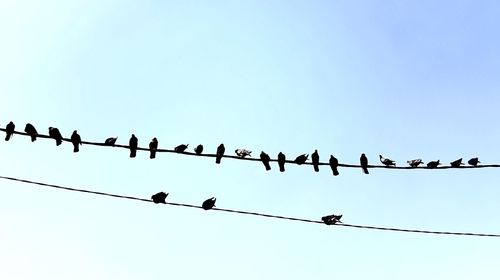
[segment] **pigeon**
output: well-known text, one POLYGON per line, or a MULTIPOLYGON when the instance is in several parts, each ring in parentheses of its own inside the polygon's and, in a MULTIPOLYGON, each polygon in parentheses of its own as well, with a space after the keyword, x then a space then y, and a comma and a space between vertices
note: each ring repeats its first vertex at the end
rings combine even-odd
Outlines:
POLYGON ((413 159, 415 160, 410 160, 406 162, 411 166, 409 167, 417 167, 421 164, 423 164, 423 163, 422 159, 413 159))
POLYGON ((459 166, 463 165, 462 160, 462 158, 459 159, 452 162, 450 162, 450 165, 453 167, 461 167, 459 166))
POLYGON ((336 215, 332 214, 334 215, 330 215, 322 217, 322 221, 326 224, 329 225, 333 225, 337 223, 341 223, 340 219, 341 219, 343 215, 336 215))
POLYGON ((261 150, 260 158, 266 169, 266 171, 267 171, 271 170, 270 163, 270 156, 266 153, 262 151, 261 150))
POLYGON ((216 164, 220 164, 222 156, 224 155, 225 151, 225 149, 224 144, 220 144, 217 149, 216 156, 216 164))
POLYGON ((5 141, 9 141, 15 130, 15 126, 13 122, 11 121, 7 124, 6 129, 6 134, 5 141))
POLYGON ((73 151, 74 153, 79 152, 79 145, 82 145, 82 141, 80 136, 77 132, 77 130, 74 130, 71 136, 71 139, 70 139, 74 147, 73 151))
POLYGON ((24 130, 30 137, 31 135, 31 140, 32 142, 36 141, 36 138, 38 134, 35 128, 32 124, 28 123, 27 123, 24 130))
POLYGON ((174 151, 178 153, 182 153, 187 149, 189 144, 181 144, 174 148, 174 151))
POLYGON ((235 152, 238 157, 245 158, 247 156, 251 157, 251 152, 253 152, 245 149, 236 149, 235 152))
POLYGON ((438 160, 436 161, 431 161, 427 163, 427 167, 430 168, 436 168, 439 164, 440 166, 440 161, 438 160))
POLYGON ((281 151, 278 155, 278 163, 280 171, 280 172, 284 172, 285 170, 285 165, 286 157, 281 151))
POLYGON ((481 163, 476 156, 475 158, 471 158, 468 162, 468 164, 473 166, 477 166, 478 163, 481 163))
POLYGON ((299 165, 303 164, 308 160, 308 156, 310 155, 306 154, 302 154, 295 158, 294 162, 299 165))
POLYGON ((365 154, 363 154, 365 153, 361 154, 360 160, 360 164, 362 168, 364 173, 367 174, 369 174, 368 167, 368 160, 365 154))
POLYGON ((130 157, 135 159, 138 146, 138 141, 137 137, 133 134, 132 134, 130 139, 129 141, 130 157))
POLYGON ((211 198, 210 198, 206 200, 202 203, 202 207, 204 210, 208 210, 212 209, 215 205, 216 199, 217 198, 213 197, 211 198))
POLYGON ((62 142, 63 137, 58 129, 53 127, 49 127, 49 136, 52 138, 56 140, 56 145, 59 146, 62 142))
POLYGON ((154 159, 156 155, 156 153, 158 146, 158 142, 157 138, 153 138, 149 144, 150 154, 150 159, 154 159))
POLYGON ((319 155, 317 150, 315 150, 315 152, 311 155, 311 159, 313 164, 313 167, 315 172, 319 172, 319 155))
POLYGON ((116 142, 118 137, 109 137, 111 138, 107 138, 104 143, 105 145, 110 146, 114 146, 116 142))
POLYGON ((168 193, 160 192, 151 196, 152 201, 156 204, 157 204, 161 203, 166 204, 166 201, 165 201, 168 195, 168 193))
POLYGON ((379 155, 380 161, 383 164, 387 166, 396 166, 395 161, 391 160, 387 158, 385 158, 381 155, 379 155))
POLYGON ((335 158, 332 154, 329 161, 329 164, 332 170, 334 176, 338 176, 339 174, 338 169, 337 169, 339 162, 338 164, 338 160, 339 159, 335 158))
POLYGON ((197 155, 198 155, 202 154, 203 150, 203 145, 199 144, 194 150, 197 155))

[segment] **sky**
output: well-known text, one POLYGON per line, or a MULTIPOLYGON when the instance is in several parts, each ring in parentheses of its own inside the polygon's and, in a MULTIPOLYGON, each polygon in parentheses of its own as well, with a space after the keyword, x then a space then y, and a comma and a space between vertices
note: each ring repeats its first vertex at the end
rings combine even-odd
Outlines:
MULTIPOLYGON (((498 113, 500 102, 500 38, 498 34, 500 5, 499 1, 375 1, 52 1, 1 0, 0 5, 0 127, 12 120, 20 131, 28 121, 46 135, 48 126, 57 127, 66 138, 76 129, 84 140, 101 141, 112 136, 125 145, 133 132, 143 148, 156 136, 160 148, 172 148, 180 144, 203 145, 208 153, 224 142, 228 155, 238 148, 252 149, 254 158, 264 151, 274 158, 281 151, 290 159, 318 149, 322 162, 334 154, 341 163, 358 164, 361 152, 375 165, 380 153, 402 166, 410 159, 438 160, 446 164, 459 158, 479 157, 483 163, 500 163, 498 113)), ((500 240, 495 238, 429 235, 378 231, 304 223, 169 206, 83 194, 0 180, 0 279, 10 279, 288 279, 499 279, 500 240)), ((83 145, 76 155, 68 142, 56 147, 53 140, 40 139, 31 144, 29 138, 17 135, 0 143, 0 175, 86 189, 147 198, 160 191, 169 192, 168 201, 195 204, 215 195, 219 207, 314 219, 330 214, 343 214, 343 223, 444 231, 500 233, 498 219, 500 190, 496 187, 497 169, 435 170, 405 170, 371 169, 367 176, 359 169, 342 168, 335 178, 327 166, 315 173, 310 166, 289 165, 282 174, 275 163, 267 173, 261 163, 223 159, 219 166, 212 159, 161 153, 152 161, 147 152, 139 152, 137 158, 129 159, 127 150, 83 145)))

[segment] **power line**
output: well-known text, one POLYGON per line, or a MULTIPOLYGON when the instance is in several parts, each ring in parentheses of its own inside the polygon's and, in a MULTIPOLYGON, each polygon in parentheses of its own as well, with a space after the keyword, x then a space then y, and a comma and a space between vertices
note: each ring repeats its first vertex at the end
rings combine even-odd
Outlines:
MULTIPOLYGON (((465 232, 430 231, 426 230, 407 229, 383 227, 349 224, 341 223, 332 225, 336 226, 347 227, 365 229, 401 232, 426 234, 447 235, 464 236, 489 237, 500 237, 500 234, 473 233, 465 232)), ((116 198, 132 200, 152 203, 153 201, 149 199, 114 194, 83 189, 67 187, 17 178, 4 176, 0 176, 0 179, 8 180, 30 184, 41 186, 54 188, 63 190, 72 191, 105 196, 116 198)), ((235 214, 239 214, 263 217, 286 220, 309 223, 324 224, 323 221, 284 216, 245 211, 231 209, 217 208, 213 208, 208 211, 221 211, 235 214)), ((169 202, 164 203, 173 206, 204 209, 200 206, 189 204, 169 202)))

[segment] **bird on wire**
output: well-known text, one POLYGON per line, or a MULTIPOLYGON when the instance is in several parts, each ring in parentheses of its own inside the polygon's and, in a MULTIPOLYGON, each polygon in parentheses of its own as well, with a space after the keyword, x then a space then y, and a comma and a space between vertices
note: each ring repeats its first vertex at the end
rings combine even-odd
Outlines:
POLYGON ((368 167, 368 160, 365 154, 363 154, 365 153, 361 154, 360 159, 360 164, 364 173, 367 174, 369 174, 368 167))
POLYGON ((301 165, 303 164, 308 160, 309 154, 303 154, 298 156, 297 156, 295 160, 294 161, 296 164, 301 165))
POLYGON ((182 153, 187 149, 189 144, 183 144, 176 146, 174 149, 175 152, 178 153, 182 153))
POLYGON ((6 134, 5 141, 9 141, 13 134, 14 134, 15 129, 15 125, 11 120, 6 126, 6 132, 5 130, 6 134))
POLYGON ((130 158, 135 158, 138 146, 138 138, 133 134, 132 134, 130 139, 129 140, 130 158))
POLYGON ((436 160, 438 161, 431 161, 427 163, 427 167, 431 169, 438 167, 440 164, 440 160, 436 160))
POLYGON ((74 153, 79 152, 79 146, 82 145, 82 141, 80 136, 77 132, 77 130, 74 130, 72 134, 70 139, 74 147, 73 151, 74 153))
POLYGON ((479 162, 480 163, 481 163, 478 158, 479 157, 474 157, 476 158, 471 158, 468 162, 469 165, 473 166, 477 166, 479 162))
POLYGON ((280 152, 277 157, 279 167, 280 171, 281 172, 285 172, 285 168, 286 156, 281 152, 280 152))
POLYGON ((454 161, 450 162, 450 164, 451 166, 456 168, 462 166, 460 165, 465 165, 462 162, 462 158, 458 159, 454 161))
POLYGON ((114 146, 118 138, 119 137, 109 137, 111 138, 107 138, 104 143, 105 145, 110 146, 114 146))
POLYGON ((197 155, 198 155, 202 154, 203 150, 203 145, 201 144, 199 144, 194 150, 197 155))
POLYGON ((388 158, 385 158, 381 155, 379 155, 380 162, 386 166, 396 166, 395 161, 392 160, 388 158))
POLYGON ((410 167, 417 167, 421 164, 423 164, 423 163, 422 159, 413 159, 415 160, 410 160, 406 162, 408 163, 410 167))
POLYGON ((63 138, 60 132, 57 128, 51 127, 49 127, 49 136, 54 139, 55 139, 57 147, 58 146, 62 144, 62 142, 63 138))
POLYGON ((332 154, 329 161, 329 164, 332 170, 334 176, 338 176, 339 175, 338 166, 339 163, 337 158, 335 158, 332 154))
POLYGON ((331 214, 333 215, 330 215, 322 217, 322 221, 327 225, 333 225, 339 223, 341 223, 340 219, 342 218, 342 215, 337 215, 331 214))
POLYGON ((158 148, 158 142, 157 138, 153 138, 149 144, 150 155, 150 159, 154 159, 156 156, 156 152, 158 148))
POLYGON ((206 200, 202 203, 202 208, 205 210, 209 210, 213 208, 214 207, 215 207, 216 198, 215 197, 211 197, 213 198, 210 198, 206 200))
POLYGON ((24 130, 31 138, 32 143, 33 142, 36 141, 37 135, 38 137, 38 133, 37 131, 33 125, 29 123, 27 123, 24 130))
POLYGON ((216 154, 216 164, 220 164, 222 156, 223 156, 225 152, 225 148, 224 144, 220 144, 217 149, 216 154))
POLYGON ((314 170, 315 172, 319 172, 319 162, 320 158, 317 150, 317 148, 312 155, 311 153, 311 158, 313 165, 314 170))
POLYGON ((152 197, 151 198, 154 203, 157 204, 161 203, 166 204, 166 199, 168 195, 168 193, 163 192, 159 192, 159 193, 152 195, 152 197))
POLYGON ((270 161, 271 160, 269 155, 263 151, 261 151, 260 158, 262 162, 265 167, 266 171, 267 171, 271 170, 270 161))
POLYGON ((236 155, 241 158, 245 158, 247 156, 251 157, 251 153, 253 152, 245 149, 236 149, 235 152, 236 155))

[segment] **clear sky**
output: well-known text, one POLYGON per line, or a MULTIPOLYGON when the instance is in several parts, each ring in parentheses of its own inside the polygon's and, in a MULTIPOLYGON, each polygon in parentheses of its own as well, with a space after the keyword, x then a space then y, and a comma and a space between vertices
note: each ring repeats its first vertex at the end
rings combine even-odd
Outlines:
MULTIPOLYGON (((223 142, 229 154, 237 148, 251 149, 256 157, 263 149, 274 158, 281 150, 289 158, 318 149, 323 162, 333 153, 342 163, 358 163, 360 154, 365 152, 371 164, 377 162, 379 153, 403 165, 409 159, 449 161, 477 156, 485 163, 499 163, 500 51, 500 3, 496 1, 174 1, 44 1, 0 0, 0 127, 13 120, 20 131, 28 121, 45 134, 49 126, 58 127, 67 138, 75 128, 85 140, 99 141, 118 135, 118 143, 125 144, 134 132, 141 147, 157 136, 160 148, 172 148, 182 143, 201 144, 211 153, 223 142)), ((164 206, 49 189, 0 180, 0 279, 358 279, 499 279, 500 239, 385 232, 318 225, 164 206)), ((368 176, 357 169, 342 169, 336 178, 326 166, 315 174, 310 166, 288 166, 285 173, 278 172, 276 164, 268 173, 260 163, 223 159, 219 166, 211 159, 160 153, 154 161, 144 152, 129 160, 127 150, 85 146, 75 155, 69 142, 57 147, 53 141, 41 139, 32 144, 28 138, 16 134, 10 142, 0 142, 0 175, 147 198, 159 191, 169 192, 169 201, 199 204, 210 196, 217 196, 216 206, 314 219, 333 213, 342 214, 345 223, 433 230, 500 233, 498 169, 456 170, 372 170, 368 176)))

